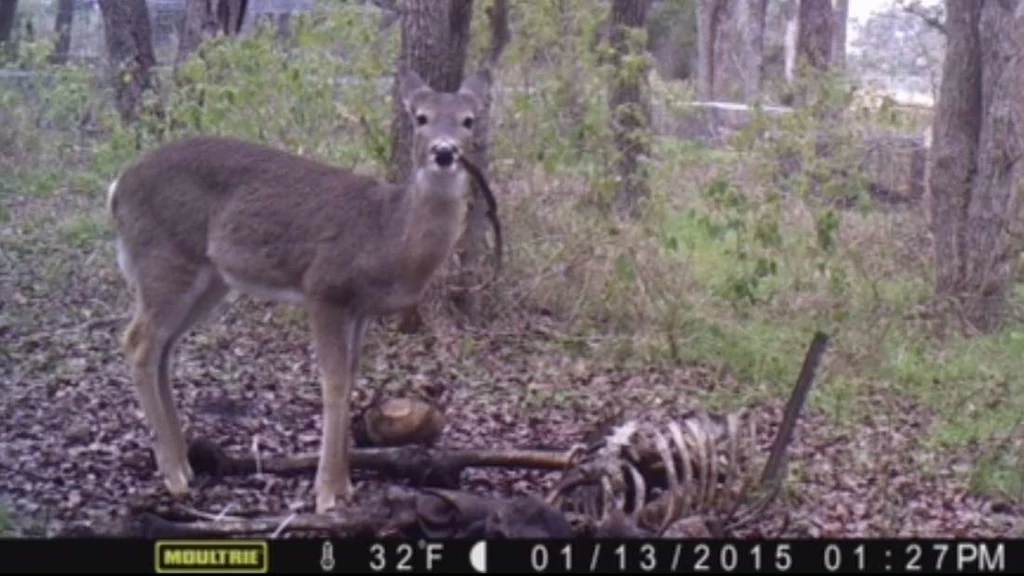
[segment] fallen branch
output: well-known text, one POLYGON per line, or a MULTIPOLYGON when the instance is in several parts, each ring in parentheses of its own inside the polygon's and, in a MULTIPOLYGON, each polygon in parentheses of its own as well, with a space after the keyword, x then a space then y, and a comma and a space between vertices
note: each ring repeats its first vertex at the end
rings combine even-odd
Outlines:
POLYGON ((180 504, 162 514, 152 510, 137 510, 123 525, 121 536, 153 538, 261 535, 277 538, 285 534, 310 533, 333 537, 395 537, 408 539, 429 538, 568 538, 581 533, 557 510, 536 497, 495 498, 454 490, 414 490, 391 486, 358 506, 354 504, 329 514, 292 514, 284 516, 254 517, 221 517, 180 504))
POLYGON ((314 532, 339 537, 375 536, 387 524, 379 518, 365 517, 351 518, 311 514, 300 514, 276 517, 250 518, 230 518, 219 520, 178 521, 165 519, 151 512, 145 512, 132 519, 133 526, 130 530, 133 536, 148 538, 171 538, 217 536, 232 536, 262 534, 281 534, 287 532, 314 532))
POLYGON ((760 516, 776 498, 781 488, 788 466, 788 448, 799 417, 816 377, 817 373, 830 341, 829 335, 816 331, 807 350, 803 364, 795 386, 787 403, 784 417, 771 448, 760 478, 758 489, 760 496, 756 501, 747 504, 746 510, 741 514, 738 506, 730 512, 731 521, 726 529, 734 530, 751 522, 760 516))
MULTIPOLYGON (((353 448, 350 454, 352 468, 377 472, 398 479, 406 479, 429 486, 457 487, 459 477, 465 468, 473 467, 522 468, 561 470, 572 466, 577 451, 573 449, 561 451, 512 449, 475 449, 447 451, 417 446, 405 446, 394 448, 353 448)), ((189 460, 195 472, 208 474, 214 477, 250 475, 257 473, 257 462, 253 456, 231 456, 215 443, 206 439, 199 439, 191 443, 189 450, 189 460)), ((261 473, 290 476, 315 474, 319 455, 311 454, 291 457, 261 458, 259 469, 261 473)))

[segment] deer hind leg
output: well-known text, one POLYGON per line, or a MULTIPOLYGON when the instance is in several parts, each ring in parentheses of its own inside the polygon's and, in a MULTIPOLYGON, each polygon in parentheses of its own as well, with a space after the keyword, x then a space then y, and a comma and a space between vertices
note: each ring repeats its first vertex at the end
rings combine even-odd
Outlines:
POLYGON ((167 252, 152 260, 136 258, 132 263, 126 255, 119 257, 131 265, 122 267, 136 293, 135 312, 122 341, 138 397, 148 424, 155 437, 154 450, 159 471, 169 492, 176 495, 187 493, 193 473, 187 459, 187 447, 175 404, 169 376, 173 346, 185 331, 201 319, 226 295, 227 289, 212 267, 204 263, 196 263, 172 252, 167 252))
POLYGON ((230 289, 218 275, 204 270, 197 279, 195 285, 198 295, 174 331, 167 340, 162 349, 158 384, 161 403, 169 421, 169 429, 175 434, 174 449, 183 463, 186 475, 190 482, 193 478, 193 473, 187 459, 187 445, 174 400, 171 378, 173 359, 173 349, 182 336, 211 313, 214 308, 224 299, 230 289))

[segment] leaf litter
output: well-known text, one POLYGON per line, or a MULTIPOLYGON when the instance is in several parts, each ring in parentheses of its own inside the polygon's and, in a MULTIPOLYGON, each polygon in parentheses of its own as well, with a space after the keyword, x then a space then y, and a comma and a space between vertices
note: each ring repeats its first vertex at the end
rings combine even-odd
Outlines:
MULTIPOLYGON (((0 260, 0 502, 17 536, 53 536, 82 525, 99 530, 118 523, 133 505, 169 501, 155 468, 146 427, 119 346, 130 303, 108 247, 99 242, 94 252, 47 247, 41 236, 4 235, 4 252, 18 255, 0 260)), ((352 397, 357 410, 380 388, 398 394, 422 387, 443 395, 448 424, 440 445, 452 448, 486 447, 563 448, 584 439, 615 413, 679 415, 696 406, 702 391, 743 384, 722 382, 715 370, 703 367, 628 369, 569 355, 527 326, 528 318, 493 334, 443 333, 407 337, 374 324, 366 339, 359 381, 352 397)), ((926 410, 908 402, 889 414, 867 418, 853 426, 838 427, 828 416, 806 406, 790 449, 790 473, 781 503, 790 514, 783 537, 885 536, 996 537, 1019 533, 1017 510, 969 492, 969 454, 924 447, 919 440, 930 419, 926 410)), ((172 374, 175 396, 189 436, 211 438, 229 452, 276 456, 316 452, 319 440, 320 392, 316 361, 302 315, 242 297, 223 307, 178 344, 172 374)), ((216 515, 225 511, 267 514, 313 511, 312 479, 259 475, 196 480, 185 504, 216 515)), ((554 472, 472 469, 462 479, 467 489, 506 496, 545 493, 557 478, 554 472)), ((781 421, 785 397, 756 407, 775 426, 781 421)), ((356 472, 357 498, 380 489, 380 479, 356 472)), ((777 534, 779 520, 769 519, 746 530, 749 535, 777 534)), ((81 201, 60 209, 95 209, 81 201)), ((765 450, 775 430, 763 430, 765 450)))

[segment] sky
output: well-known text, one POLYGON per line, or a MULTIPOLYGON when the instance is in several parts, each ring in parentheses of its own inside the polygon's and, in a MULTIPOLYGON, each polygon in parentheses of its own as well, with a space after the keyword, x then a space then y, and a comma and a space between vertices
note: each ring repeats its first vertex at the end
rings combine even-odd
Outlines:
POLYGON ((849 7, 849 16, 850 20, 856 19, 862 21, 871 13, 877 10, 886 8, 894 3, 893 0, 851 0, 849 7))
MULTIPOLYGON (((849 13, 848 15, 850 24, 848 34, 848 38, 856 35, 856 30, 853 25, 855 20, 862 22, 873 12, 886 9, 891 7, 895 4, 895 0, 850 0, 849 5, 849 13)), ((942 0, 922 0, 923 5, 934 5, 942 0)))

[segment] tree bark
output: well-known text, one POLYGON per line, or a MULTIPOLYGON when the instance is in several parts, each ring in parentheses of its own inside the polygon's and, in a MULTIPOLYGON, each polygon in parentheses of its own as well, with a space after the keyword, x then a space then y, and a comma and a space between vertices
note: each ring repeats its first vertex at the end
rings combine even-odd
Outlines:
POLYGON ((798 18, 799 22, 797 38, 797 68, 808 66, 817 70, 823 71, 828 69, 832 43, 832 11, 831 0, 800 0, 798 18))
POLYGON ((1021 0, 986 0, 981 16, 980 53, 983 114, 978 147, 978 163, 967 211, 967 254, 964 289, 968 296, 965 309, 967 320, 982 332, 994 332, 1004 325, 1006 304, 1013 287, 1013 265, 1017 257, 1011 234, 1017 207, 1024 149, 1024 12, 1021 0))
POLYGON ((138 108, 145 92, 152 88, 151 68, 155 65, 156 60, 152 44, 152 37, 147 2, 126 2, 122 0, 98 0, 103 17, 105 42, 108 54, 110 70, 110 77, 115 93, 115 102, 122 120, 126 124, 130 124, 137 118, 138 108))
POLYGON ((836 70, 844 70, 846 65, 846 51, 849 5, 849 0, 835 0, 835 5, 833 11, 833 26, 831 56, 831 67, 836 70))
MULTIPOLYGON (((472 184, 473 190, 466 217, 466 229, 456 249, 459 256, 459 284, 462 289, 453 292, 453 302, 462 314, 473 323, 480 319, 480 291, 472 289, 483 281, 483 265, 487 223, 487 204, 483 202, 479 184, 474 180, 472 184)), ((491 81, 500 58, 510 39, 508 0, 496 0, 487 10, 490 33, 490 46, 481 66, 491 71, 491 81)), ((491 136, 490 125, 490 114, 492 103, 491 89, 487 91, 478 116, 475 143, 469 154, 474 163, 486 174, 489 170, 491 136)))
POLYGON ((699 0, 698 5, 698 71, 697 94, 699 100, 706 101, 714 100, 715 94, 714 90, 716 73, 715 66, 716 59, 715 55, 716 41, 721 23, 721 14, 723 10, 725 0, 699 0))
POLYGON ((743 35, 743 75, 744 95, 747 102, 752 103, 760 99, 763 84, 764 48, 764 38, 767 0, 739 0, 740 27, 743 35))
POLYGON ((66 64, 69 57, 70 48, 72 37, 72 31, 74 15, 74 0, 59 0, 57 7, 54 30, 57 38, 53 52, 50 59, 53 64, 66 64))
POLYGON ((793 82, 796 75, 797 51, 799 27, 799 0, 783 0, 784 4, 785 29, 783 42, 784 62, 784 77, 787 83, 793 82))
POLYGON ((931 209, 937 269, 936 292, 941 297, 956 295, 958 280, 964 276, 963 248, 966 244, 963 227, 966 222, 969 193, 977 156, 978 136, 980 132, 982 107, 979 29, 981 3, 948 0, 947 5, 946 26, 948 31, 947 47, 938 99, 934 114, 932 164, 930 177, 931 209))
POLYGON ((642 200, 649 196, 649 184, 641 162, 650 152, 648 129, 651 123, 651 111, 648 93, 650 61, 640 63, 634 60, 638 55, 646 60, 645 47, 630 41, 629 36, 645 26, 649 0, 613 0, 611 11, 610 43, 612 48, 614 72, 609 92, 609 103, 614 143, 617 151, 614 168, 618 181, 616 203, 616 210, 621 216, 637 217, 642 200))
MULTIPOLYGON (((401 21, 399 66, 406 63, 424 79, 434 90, 453 92, 459 88, 463 79, 469 41, 473 7, 473 0, 402 0, 399 7, 401 21)), ((398 79, 396 74, 393 88, 392 153, 388 178, 394 182, 403 183, 409 179, 412 172, 411 146, 412 124, 398 94, 398 79)), ((408 333, 419 331, 424 323, 418 306, 409 309, 401 315, 399 330, 408 333)))
POLYGON ((0 0, 0 57, 13 57, 15 52, 14 45, 16 39, 13 33, 17 8, 17 0, 0 0))
POLYGON ((990 334, 1004 325, 1006 303, 1013 284, 1013 266, 1018 248, 1013 247, 1011 231, 1018 208, 1022 157, 1024 153, 1024 105, 1021 101, 1024 78, 1024 8, 1019 0, 987 0, 974 3, 946 0, 947 48, 939 99, 935 111, 933 161, 930 178, 932 198, 931 209, 937 270, 935 293, 941 298, 954 298, 961 304, 962 318, 971 330, 990 334))
POLYGON ((244 21, 248 0, 186 0, 186 8, 181 28, 181 35, 175 61, 176 68, 190 56, 201 43, 204 38, 213 37, 219 34, 233 36, 240 33, 244 21))

